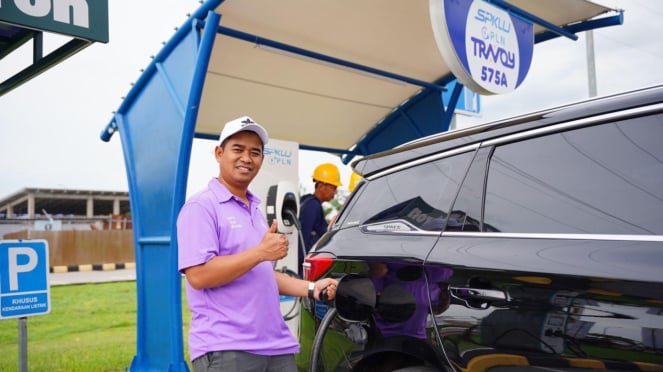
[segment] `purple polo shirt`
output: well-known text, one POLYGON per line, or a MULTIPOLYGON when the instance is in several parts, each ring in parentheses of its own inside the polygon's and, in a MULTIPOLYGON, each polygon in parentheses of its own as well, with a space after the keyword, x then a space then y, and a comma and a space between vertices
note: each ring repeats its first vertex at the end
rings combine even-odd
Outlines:
MULTIPOLYGON (((267 261, 259 264, 242 276, 223 286, 199 290, 194 289, 186 282, 187 299, 192 316, 188 340, 191 361, 210 351, 243 351, 261 355, 279 355, 299 352, 299 345, 287 326, 281 313, 278 290, 271 262, 267 261)), ((248 197, 251 207, 247 207, 241 200, 233 195, 214 177, 208 184, 208 188, 191 197, 182 208, 177 219, 178 267, 180 272, 189 267, 204 263, 216 256, 237 254, 259 244, 268 229, 266 220, 259 208, 260 199, 249 192, 248 197)))

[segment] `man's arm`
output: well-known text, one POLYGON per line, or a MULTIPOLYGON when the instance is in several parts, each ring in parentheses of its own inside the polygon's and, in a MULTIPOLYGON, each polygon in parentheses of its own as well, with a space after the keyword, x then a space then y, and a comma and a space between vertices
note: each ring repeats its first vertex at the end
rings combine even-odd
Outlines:
MULTIPOLYGON (((309 281, 304 280, 287 275, 278 271, 274 271, 275 276, 280 295, 285 295, 301 297, 307 297, 308 295, 309 281)), ((335 295, 338 282, 334 279, 330 278, 325 278, 314 283, 314 298, 318 300, 320 299, 320 294, 326 287, 327 291, 327 296, 329 300, 333 299, 335 295)))
POLYGON ((196 289, 210 288, 220 286, 228 283, 236 279, 250 270, 258 264, 264 261, 272 261, 281 259, 287 255, 288 247, 288 239, 282 234, 276 233, 277 225, 276 220, 272 225, 258 245, 243 252, 232 255, 224 256, 216 256, 205 263, 187 268, 184 271, 187 280, 192 287, 196 289))

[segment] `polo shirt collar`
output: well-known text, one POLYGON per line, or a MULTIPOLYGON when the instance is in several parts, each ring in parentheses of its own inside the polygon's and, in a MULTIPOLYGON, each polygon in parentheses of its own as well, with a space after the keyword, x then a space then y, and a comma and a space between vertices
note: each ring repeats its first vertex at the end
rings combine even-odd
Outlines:
MULTIPOLYGON (((231 193, 226 186, 221 183, 217 178, 212 178, 207 185, 219 203, 224 203, 234 198, 238 200, 240 199, 231 193)), ((252 207, 258 206, 261 200, 249 190, 247 190, 247 197, 252 207)))

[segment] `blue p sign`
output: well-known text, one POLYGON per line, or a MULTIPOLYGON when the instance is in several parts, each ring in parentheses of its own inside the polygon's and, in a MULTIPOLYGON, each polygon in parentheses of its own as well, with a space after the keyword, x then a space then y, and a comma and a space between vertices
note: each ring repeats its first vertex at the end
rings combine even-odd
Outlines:
POLYGON ((17 240, 13 241, 0 241, 0 319, 46 314, 50 312, 50 290, 48 280, 48 266, 49 262, 47 242, 43 240, 34 240, 26 241, 17 240))

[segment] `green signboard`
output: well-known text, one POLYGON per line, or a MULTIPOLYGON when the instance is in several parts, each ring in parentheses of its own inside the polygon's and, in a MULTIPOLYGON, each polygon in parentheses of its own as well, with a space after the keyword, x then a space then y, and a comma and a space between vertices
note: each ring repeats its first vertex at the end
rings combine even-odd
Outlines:
POLYGON ((109 41, 108 11, 108 0, 0 0, 0 22, 43 31, 48 31, 71 36, 76 38, 106 43, 109 41))

